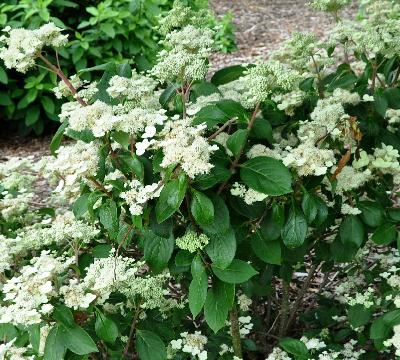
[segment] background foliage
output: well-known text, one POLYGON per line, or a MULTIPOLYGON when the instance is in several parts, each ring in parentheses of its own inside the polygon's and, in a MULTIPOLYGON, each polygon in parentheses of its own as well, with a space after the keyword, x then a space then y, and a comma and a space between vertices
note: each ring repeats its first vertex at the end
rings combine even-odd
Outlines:
MULTIPOLYGON (((20 27, 34 29, 47 22, 53 22, 58 26, 66 30, 72 40, 67 48, 60 51, 60 63, 67 75, 78 73, 82 69, 104 64, 110 61, 119 63, 128 62, 132 64, 140 71, 149 69, 154 63, 161 36, 156 30, 157 18, 172 7, 174 0, 108 0, 104 1, 32 0, 8 0, 0 3, 0 26, 9 25, 14 28, 20 27)), ((30 71, 26 77, 13 71, 5 72, 4 65, 0 63, 0 120, 5 128, 4 120, 13 129, 18 129, 19 133, 25 135, 33 131, 37 136, 46 130, 56 130, 61 102, 51 96, 51 89, 55 87, 57 80, 55 76, 42 69, 30 71)), ((231 18, 229 14, 219 20, 210 15, 209 25, 217 30, 215 38, 220 50, 226 52, 232 51, 235 47, 231 18)), ((194 9, 208 9, 208 0, 188 0, 187 3, 194 9)), ((80 77, 86 80, 91 80, 99 73, 85 72, 80 77)))

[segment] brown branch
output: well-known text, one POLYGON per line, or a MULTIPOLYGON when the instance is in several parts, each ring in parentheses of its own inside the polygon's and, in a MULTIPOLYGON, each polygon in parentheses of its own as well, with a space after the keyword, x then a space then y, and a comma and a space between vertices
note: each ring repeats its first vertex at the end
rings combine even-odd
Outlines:
POLYGON ((235 123, 236 119, 236 118, 237 117, 233 118, 224 123, 220 128, 211 135, 208 138, 209 141, 214 139, 222 132, 228 127, 234 123, 235 123))
POLYGON ((140 308, 141 302, 140 302, 133 318, 133 319, 130 330, 128 341, 124 349, 124 355, 126 359, 132 359, 131 355, 129 352, 131 345, 131 344, 133 341, 135 334, 136 327, 137 323, 140 313, 140 308))
POLYGON ((301 304, 304 297, 311 284, 311 281, 317 269, 318 265, 319 264, 313 264, 310 269, 307 276, 306 280, 304 281, 302 286, 298 294, 294 303, 291 307, 291 311, 286 325, 285 328, 286 332, 294 320, 298 309, 301 304))
POLYGON ((76 100, 83 106, 87 106, 87 104, 83 99, 78 96, 76 88, 75 88, 64 73, 58 68, 54 65, 46 58, 41 54, 39 54, 39 58, 48 66, 49 70, 53 72, 60 77, 60 78, 67 86, 70 90, 76 100))
POLYGON ((234 354, 237 358, 242 359, 243 357, 241 342, 240 333, 239 323, 238 318, 238 314, 237 309, 235 304, 230 312, 231 332, 234 354))

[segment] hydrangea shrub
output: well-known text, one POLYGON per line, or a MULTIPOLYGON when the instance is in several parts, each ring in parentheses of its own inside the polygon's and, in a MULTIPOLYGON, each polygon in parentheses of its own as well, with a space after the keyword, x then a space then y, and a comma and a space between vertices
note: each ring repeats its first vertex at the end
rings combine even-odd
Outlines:
POLYGON ((50 146, 54 154, 33 165, 29 160, 13 160, 0 166, 1 195, 0 204, 2 295, 0 310, 0 332, 4 340, 2 351, 6 359, 89 359, 93 358, 158 360, 167 359, 319 359, 394 359, 400 356, 400 276, 398 188, 400 184, 399 83, 400 65, 396 50, 400 21, 400 8, 392 1, 364 1, 358 21, 341 21, 339 14, 348 1, 318 0, 311 2, 316 9, 331 12, 337 23, 327 41, 321 42, 313 34, 297 33, 266 61, 225 68, 208 77, 208 58, 214 50, 213 31, 202 26, 203 18, 185 16, 185 9, 173 10, 159 23, 166 34, 156 65, 146 73, 138 73, 126 65, 108 64, 100 81, 88 83, 75 76, 68 78, 51 56, 51 48, 65 45, 66 39, 61 30, 51 23, 36 30, 5 29, 6 54, 11 66, 23 71, 38 62, 61 79, 55 93, 66 100, 59 115, 62 123, 50 146), (55 186, 53 209, 29 210, 35 170, 55 186))

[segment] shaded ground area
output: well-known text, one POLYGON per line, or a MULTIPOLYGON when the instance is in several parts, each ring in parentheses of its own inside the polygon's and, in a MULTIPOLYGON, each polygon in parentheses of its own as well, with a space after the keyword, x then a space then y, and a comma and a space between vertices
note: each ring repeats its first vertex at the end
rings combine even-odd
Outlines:
MULTIPOLYGON (((333 23, 329 15, 311 9, 308 5, 309 0, 211 0, 212 7, 217 14, 222 15, 230 11, 233 16, 233 22, 236 27, 236 37, 239 50, 231 54, 218 54, 213 56, 212 61, 214 70, 225 66, 235 64, 252 61, 259 56, 264 57, 268 57, 269 52, 278 48, 281 43, 290 37, 290 34, 295 31, 307 31, 316 33, 319 37, 323 38, 327 31, 332 27, 333 23)), ((342 15, 345 17, 352 15, 357 7, 353 7, 342 15)))

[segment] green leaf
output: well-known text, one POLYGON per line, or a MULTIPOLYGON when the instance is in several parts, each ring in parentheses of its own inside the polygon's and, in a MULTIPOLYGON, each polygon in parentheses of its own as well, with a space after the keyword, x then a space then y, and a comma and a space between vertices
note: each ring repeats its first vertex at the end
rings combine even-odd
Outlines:
POLYGON ((298 207, 293 204, 290 208, 288 218, 281 232, 281 234, 284 244, 289 248, 294 248, 302 246, 306 238, 307 232, 307 222, 305 217, 302 211, 298 207))
POLYGON ((308 224, 311 224, 315 219, 318 213, 318 203, 315 199, 315 195, 311 194, 306 191, 305 190, 303 197, 301 206, 305 216, 308 224))
POLYGON ((58 324, 50 330, 45 342, 44 355, 43 360, 60 360, 64 359, 66 348, 64 344, 63 337, 61 333, 58 324))
POLYGON ((210 188, 219 183, 227 181, 231 176, 231 172, 227 169, 219 164, 215 164, 213 168, 209 172, 209 173, 197 176, 193 184, 200 190, 205 190, 210 188))
POLYGON ((227 283, 236 284, 242 283, 247 281, 258 273, 253 267, 246 262, 238 259, 234 259, 228 267, 222 269, 217 266, 213 264, 212 267, 214 274, 221 280, 227 283))
POLYGON ((254 254, 259 258, 266 263, 271 264, 280 265, 282 262, 282 254, 280 241, 266 241, 259 231, 256 231, 251 237, 251 244, 254 254))
POLYGON ((377 113, 383 117, 385 117, 388 106, 388 102, 382 90, 383 89, 377 89, 374 94, 374 105, 377 112, 377 113))
POLYGON ((155 208, 156 212, 157 221, 160 223, 164 221, 174 214, 175 212, 179 210, 181 204, 185 196, 188 182, 186 177, 182 172, 178 178, 171 181, 165 185, 161 192, 155 208))
POLYGON ((128 149, 130 144, 130 138, 131 138, 130 134, 120 131, 116 131, 112 133, 112 138, 121 145, 124 149, 128 149))
POLYGON ((82 194, 74 203, 72 207, 72 210, 76 218, 79 218, 83 216, 88 210, 88 200, 90 193, 84 193, 86 194, 82 194))
POLYGON ((209 224, 202 224, 200 225, 204 232, 208 234, 217 233, 222 233, 227 231, 230 227, 230 221, 229 212, 227 207, 223 199, 219 196, 214 194, 210 194, 210 198, 213 204, 214 212, 217 216, 214 216, 213 222, 209 224))
POLYGON ((192 122, 193 125, 199 125, 205 123, 209 129, 210 129, 217 125, 217 124, 224 123, 230 119, 237 118, 239 122, 247 123, 247 112, 245 108, 239 103, 232 100, 221 100, 215 103, 205 106, 201 110, 197 112, 192 122))
POLYGON ((55 112, 55 105, 53 101, 50 97, 45 96, 41 96, 40 100, 43 107, 46 112, 52 114, 55 112))
POLYGON ((167 356, 166 348, 163 342, 158 335, 153 332, 146 330, 136 330, 136 338, 135 343, 138 354, 140 360, 166 360, 167 356))
POLYGON ((234 258, 236 251, 236 241, 235 234, 232 228, 230 228, 224 232, 218 233, 206 233, 210 239, 209 244, 205 247, 205 251, 211 259, 214 265, 219 267, 223 269, 229 266, 234 258))
POLYGON ((246 67, 241 65, 232 65, 234 66, 229 66, 215 72, 211 79, 211 81, 214 85, 218 86, 226 84, 232 81, 236 80, 242 76, 246 69, 246 67))
POLYGON ((161 104, 163 108, 167 106, 168 104, 177 93, 177 91, 179 88, 180 87, 175 84, 170 84, 162 93, 159 99, 159 103, 161 104))
POLYGON ((377 244, 380 245, 387 245, 396 240, 397 235, 396 224, 392 223, 384 223, 378 227, 372 235, 371 239, 377 244))
POLYGON ((115 32, 114 27, 112 23, 104 23, 100 25, 100 30, 106 34, 108 36, 112 38, 116 37, 115 36, 115 32))
POLYGON ((305 344, 301 341, 296 339, 290 338, 284 338, 279 341, 279 343, 280 347, 284 350, 290 354, 300 357, 304 357, 308 358, 309 353, 307 348, 305 344))
POLYGON ((66 128, 67 128, 68 124, 67 120, 66 122, 65 120, 60 126, 55 134, 52 139, 50 145, 50 149, 52 154, 55 155, 56 152, 59 148, 61 144, 62 139, 66 128))
POLYGON ((174 247, 174 239, 172 236, 168 237, 164 237, 158 236, 154 233, 152 231, 148 231, 145 235, 144 240, 144 256, 146 261, 155 272, 159 272, 164 269, 167 265, 171 257, 174 247))
POLYGON ((275 196, 283 195, 292 192, 291 184, 292 178, 288 169, 278 160, 269 157, 259 156, 261 157, 256 157, 249 160, 242 165, 240 172, 240 176, 242 180, 246 185, 255 190, 268 195, 275 196))
POLYGON ((350 215, 345 217, 340 226, 339 231, 340 238, 343 244, 350 243, 360 247, 364 239, 364 227, 362 223, 356 215, 350 215))
POLYGON ((29 107, 26 113, 25 122, 26 126, 30 126, 34 124, 39 120, 40 112, 40 108, 37 106, 32 106, 30 107, 29 107))
POLYGON ((194 218, 199 225, 206 225, 212 223, 214 219, 214 206, 211 200, 207 196, 200 192, 193 190, 193 196, 191 204, 191 212, 194 218))
POLYGON ((118 336, 118 328, 115 322, 108 318, 101 312, 97 309, 96 314, 95 331, 99 338, 106 342, 111 343, 113 344, 118 336))
POLYGON ((59 323, 67 327, 75 327, 76 325, 71 311, 67 306, 63 305, 59 305, 54 309, 53 314, 52 313, 54 319, 59 323))
POLYGON ((85 355, 91 353, 98 352, 97 346, 92 339, 85 330, 78 326, 72 327, 67 327, 60 324, 60 335, 64 344, 64 346, 74 353, 80 355, 85 355))
POLYGON ((2 66, 0 66, 0 83, 5 84, 5 85, 8 84, 8 77, 6 72, 2 66))
POLYGON ((374 320, 371 326, 370 331, 370 338, 374 340, 379 339, 384 339, 388 337, 391 331, 394 326, 400 324, 400 309, 396 309, 385 314, 381 316, 374 320))
POLYGON ((234 156, 236 156, 240 153, 246 142, 247 138, 247 130, 243 129, 239 129, 231 135, 229 137, 226 144, 228 149, 232 152, 234 156))
POLYGON ((232 307, 234 301, 235 287, 233 284, 229 284, 219 281, 215 278, 212 288, 208 291, 204 307, 204 311, 205 319, 210 328, 216 333, 223 327, 224 327, 229 311, 232 307))
POLYGON ((192 280, 189 287, 189 293, 188 297, 189 301, 189 308, 194 318, 198 315, 203 307, 206 300, 208 284, 208 277, 202 261, 199 255, 197 255, 192 262, 191 268, 192 280))
POLYGON ((118 220, 118 216, 117 205, 113 200, 109 199, 100 207, 99 213, 99 217, 100 221, 104 227, 108 232, 111 238, 114 239, 117 237, 119 228, 118 220))
POLYGON ((263 118, 256 118, 255 120, 249 136, 252 138, 257 139, 266 139, 269 143, 273 143, 272 132, 272 127, 269 121, 263 118))
POLYGON ((370 201, 360 201, 357 205, 357 206, 361 212, 360 217, 365 224, 371 227, 375 227, 379 226, 382 222, 383 218, 383 209, 378 203, 370 201))
POLYGON ((366 325, 370 320, 373 314, 374 310, 373 308, 367 308, 363 305, 361 304, 357 304, 348 308, 348 318, 350 323, 353 328, 357 328, 361 326, 366 325))

